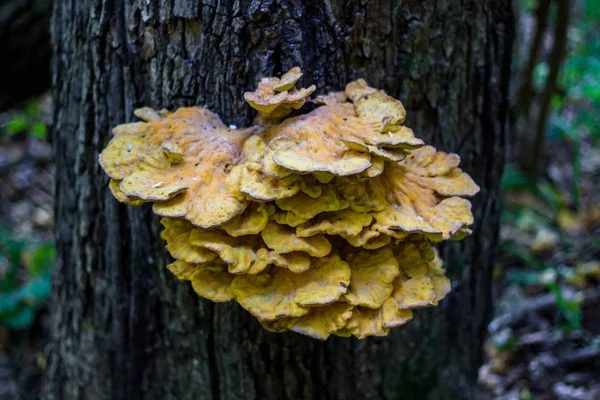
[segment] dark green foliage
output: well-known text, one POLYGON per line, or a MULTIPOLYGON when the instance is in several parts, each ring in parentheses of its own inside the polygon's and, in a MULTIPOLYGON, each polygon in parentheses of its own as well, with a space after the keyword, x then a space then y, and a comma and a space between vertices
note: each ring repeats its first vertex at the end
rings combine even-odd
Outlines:
POLYGON ((51 283, 51 268, 54 262, 55 252, 53 243, 39 243, 13 237, 12 232, 4 226, 0 226, 0 326, 16 329, 25 329, 33 323, 36 312, 48 297, 50 293, 51 283))
POLYGON ((42 109, 40 101, 36 99, 33 99, 26 102, 22 110, 21 110, 14 115, 3 125, 1 130, 2 134, 9 137, 23 133, 27 133, 31 137, 39 139, 45 139, 47 134, 47 127, 45 122, 41 120, 42 109))

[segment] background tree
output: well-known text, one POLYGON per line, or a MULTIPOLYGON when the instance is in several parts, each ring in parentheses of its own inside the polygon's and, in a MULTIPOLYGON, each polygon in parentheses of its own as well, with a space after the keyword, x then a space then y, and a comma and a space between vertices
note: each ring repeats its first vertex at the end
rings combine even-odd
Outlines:
POLYGON ((508 0, 466 0, 459 8, 442 1, 344 1, 254 0, 194 1, 190 0, 128 1, 89 0, 73 2, 55 1, 53 27, 54 142, 56 157, 58 263, 54 281, 54 327, 44 393, 45 399, 377 399, 470 398, 481 355, 481 345, 491 313, 490 285, 493 254, 497 239, 500 181, 504 161, 513 16, 508 0), (363 340, 333 338, 324 343, 294 334, 271 334, 262 329, 252 316, 234 304, 214 304, 199 300, 188 284, 176 281, 164 267, 168 256, 159 237, 158 218, 146 207, 134 209, 117 204, 107 189, 107 179, 96 158, 110 138, 111 126, 133 119, 133 109, 143 105, 172 108, 184 105, 206 105, 228 122, 239 126, 250 123, 253 113, 243 100, 243 92, 253 88, 261 77, 278 74, 298 64, 305 72, 302 85, 316 84, 319 92, 343 88, 347 82, 360 77, 403 101, 408 113, 407 123, 421 138, 443 150, 459 152, 463 167, 483 189, 474 200, 474 236, 443 251, 454 292, 435 309, 422 311, 405 327, 393 330, 388 338, 363 340))
POLYGON ((0 112, 32 96, 37 95, 47 90, 50 84, 50 64, 51 52, 49 27, 52 5, 52 0, 1 0, 0 5, 0 42, 2 46, 0 53, 0 112))

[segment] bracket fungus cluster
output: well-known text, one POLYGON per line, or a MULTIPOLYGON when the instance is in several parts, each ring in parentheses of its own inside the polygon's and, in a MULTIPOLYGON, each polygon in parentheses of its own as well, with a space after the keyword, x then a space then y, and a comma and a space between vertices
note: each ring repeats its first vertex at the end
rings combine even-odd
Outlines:
POLYGON ((303 74, 295 67, 280 78, 264 78, 255 92, 245 94, 246 101, 259 112, 254 125, 246 129, 228 128, 217 115, 202 107, 181 108, 173 112, 141 108, 134 114, 143 121, 116 126, 114 136, 100 156, 100 164, 110 178, 110 190, 119 201, 132 205, 151 202, 155 213, 162 216, 162 238, 175 261, 167 267, 178 279, 190 281, 195 293, 214 302, 235 301, 256 317, 266 329, 279 332, 289 330, 323 340, 332 335, 364 337, 386 335, 390 329, 410 321, 414 309, 436 305, 451 289, 433 245, 441 241, 459 239, 469 235, 473 218, 468 198, 480 189, 458 166, 459 156, 438 151, 413 135, 412 130, 404 126, 405 112, 401 102, 359 80, 348 85, 344 91, 307 99, 316 88, 296 89, 295 84, 303 74), (308 101, 317 105, 311 112, 292 114, 308 101))

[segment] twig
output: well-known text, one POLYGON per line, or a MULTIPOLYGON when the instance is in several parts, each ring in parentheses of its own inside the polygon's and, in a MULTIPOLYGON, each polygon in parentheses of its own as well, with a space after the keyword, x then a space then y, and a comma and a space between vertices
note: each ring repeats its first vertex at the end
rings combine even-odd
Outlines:
POLYGON ((596 346, 590 346, 580 349, 576 350, 566 355, 560 356, 559 364, 566 366, 571 366, 577 364, 593 361, 595 359, 600 357, 600 347, 596 346))
POLYGON ((558 76, 566 55, 566 50, 567 30, 569 21, 570 7, 568 0, 556 0, 558 4, 557 9, 557 13, 558 17, 555 30, 554 41, 549 59, 549 72, 542 97, 541 105, 537 116, 535 134, 533 144, 533 154, 530 153, 530 141, 525 141, 526 145, 522 147, 520 161, 521 166, 528 171, 535 177, 537 177, 541 156, 544 145, 544 141, 548 115, 550 111, 551 100, 556 91, 558 76))
MULTIPOLYGON (((539 313, 551 310, 556 308, 556 302, 554 294, 548 292, 548 294, 532 300, 527 306, 513 313, 505 314, 493 320, 488 327, 488 331, 490 335, 500 331, 502 328, 515 326, 521 323, 532 313, 539 313)), ((588 289, 584 291, 583 303, 588 303, 596 300, 600 298, 600 289, 588 289)))
POLYGON ((533 151, 533 167, 532 172, 535 177, 537 175, 544 143, 545 133, 552 96, 555 94, 559 74, 566 55, 566 46, 570 9, 569 0, 558 0, 558 7, 557 11, 558 17, 555 33, 555 38, 549 61, 549 74, 547 79, 537 123, 535 143, 533 151))
POLYGON ((533 79, 535 66, 542 46, 544 34, 547 26, 551 0, 539 0, 536 12, 536 31, 530 48, 529 57, 526 66, 523 71, 522 78, 522 84, 518 95, 517 110, 527 122, 529 118, 529 112, 533 94, 533 79))
POLYGON ((519 346, 532 346, 537 345, 543 343, 548 343, 553 344, 562 340, 564 336, 562 332, 558 331, 551 331, 543 330, 535 332, 528 333, 521 335, 518 339, 519 346))
POLYGON ((0 173, 6 172, 14 168, 23 163, 30 161, 37 163, 46 163, 52 161, 52 155, 35 155, 28 152, 25 152, 22 156, 16 159, 5 164, 0 164, 0 173))
POLYGON ((488 329, 489 334, 491 335, 499 331, 503 328, 517 325, 521 322, 526 319, 529 314, 535 312, 541 312, 555 308, 555 296, 550 293, 541 297, 534 299, 525 307, 517 312, 505 314, 495 319, 489 324, 488 329))

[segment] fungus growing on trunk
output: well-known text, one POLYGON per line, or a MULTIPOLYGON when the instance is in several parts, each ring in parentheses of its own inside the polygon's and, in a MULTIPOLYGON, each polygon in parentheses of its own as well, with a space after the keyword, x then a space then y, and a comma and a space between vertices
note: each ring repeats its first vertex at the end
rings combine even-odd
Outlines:
POLYGON ((214 302, 235 301, 257 318, 266 329, 278 332, 289 330, 324 340, 331 335, 364 337, 387 335, 390 329, 408 322, 417 308, 434 306, 450 292, 450 284, 433 244, 446 240, 459 240, 469 235, 473 218, 468 198, 480 190, 470 177, 458 168, 460 158, 425 145, 404 123, 406 113, 401 102, 359 80, 347 85, 345 92, 329 93, 310 101, 318 106, 310 112, 290 117, 291 110, 299 110, 316 88, 300 89, 294 88, 303 73, 295 67, 280 78, 264 78, 255 92, 245 94, 246 101, 260 113, 251 129, 228 129, 216 115, 201 107, 182 108, 172 112, 142 108, 135 113, 143 122, 120 125, 113 130, 115 135, 100 156, 100 164, 110 178, 110 190, 118 201, 136 206, 150 201, 156 214, 162 216, 163 231, 161 235, 174 262, 167 267, 179 280, 188 280, 197 294, 214 302))

